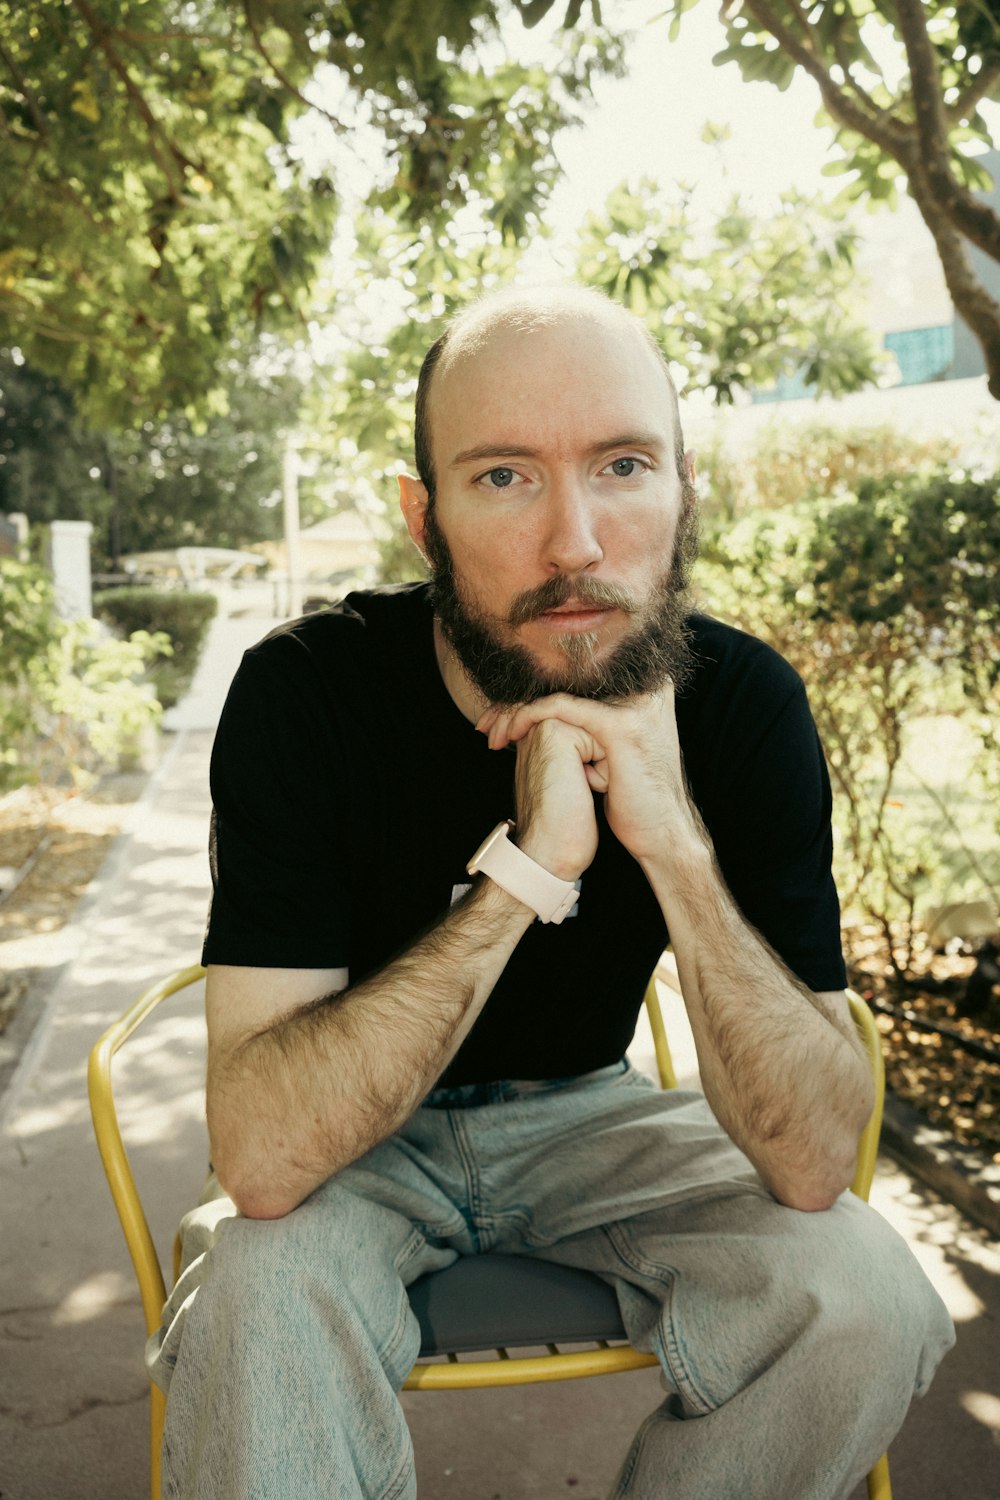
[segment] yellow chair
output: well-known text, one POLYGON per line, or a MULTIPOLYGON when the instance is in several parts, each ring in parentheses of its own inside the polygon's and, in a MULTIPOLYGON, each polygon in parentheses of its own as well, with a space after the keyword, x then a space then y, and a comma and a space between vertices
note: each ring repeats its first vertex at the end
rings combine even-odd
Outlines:
MULTIPOLYGON (((512 1256, 463 1257, 452 1267, 424 1278, 409 1290, 422 1329, 421 1356, 405 1382, 405 1390, 432 1390, 524 1384, 608 1374, 657 1364, 655 1356, 628 1347, 612 1290, 595 1275, 512 1256), (489 1324, 496 1308, 503 1326, 500 1343, 489 1324), (547 1347, 547 1353, 513 1356, 509 1349, 547 1347), (493 1348, 495 1358, 458 1359, 466 1351, 483 1353, 493 1348), (535 1322, 538 1306, 545 1308, 545 1330, 535 1322), (561 1350, 560 1344, 595 1346, 561 1350)), ((195 964, 148 988, 94 1045, 89 1058, 88 1085, 93 1122, 99 1150, 139 1284, 148 1336, 158 1329, 168 1290, 124 1147, 115 1109, 111 1077, 113 1056, 162 1001, 204 978, 205 969, 195 964)), ((874 1174, 884 1098, 884 1076, 879 1035, 869 1008, 853 992, 848 998, 871 1063, 876 1092, 875 1108, 860 1141, 852 1190, 866 1201, 874 1174)), ((662 1087, 677 1086, 655 983, 651 979, 645 999, 662 1087)), ((166 1400, 157 1386, 150 1386, 151 1500, 160 1498, 160 1455, 166 1400)), ((887 1457, 883 1455, 868 1476, 868 1500, 892 1500, 887 1457)), ((178 1273, 180 1241, 174 1245, 173 1279, 178 1273)))

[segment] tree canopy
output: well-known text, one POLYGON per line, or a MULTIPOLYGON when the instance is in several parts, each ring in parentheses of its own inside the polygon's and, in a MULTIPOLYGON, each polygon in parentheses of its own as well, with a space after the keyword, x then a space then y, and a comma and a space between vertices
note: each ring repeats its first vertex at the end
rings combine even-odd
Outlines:
POLYGON ((588 37, 579 0, 569 0, 563 62, 551 73, 510 65, 499 41, 500 19, 519 10, 530 23, 537 7, 481 0, 190 0, 0 0, 0 344, 19 348, 34 368, 56 375, 75 392, 82 413, 96 424, 127 426, 170 412, 220 403, 217 373, 232 344, 262 326, 284 326, 305 335, 310 280, 328 248, 339 199, 333 149, 324 160, 306 150, 298 126, 309 110, 347 150, 360 128, 378 131, 396 175, 391 188, 395 210, 413 225, 445 221, 471 194, 482 199, 505 234, 516 237, 554 179, 551 135, 572 116, 594 70, 617 66, 617 44, 588 37))
MULTIPOLYGON (((933 236, 953 304, 983 347, 991 394, 1000 400, 1000 304, 975 273, 968 251, 973 245, 1000 264, 1000 216, 976 191, 992 182, 975 154, 993 141, 980 107, 984 100, 1000 100, 1000 13, 989 0, 781 0, 723 0, 727 44, 714 61, 736 63, 745 79, 787 88, 797 69, 816 81, 823 105, 818 121, 834 128, 838 155, 827 170, 847 175, 846 195, 873 203, 894 203, 900 185, 905 184, 933 236)), ((681 16, 700 0, 671 0, 673 35, 677 35, 681 16)))

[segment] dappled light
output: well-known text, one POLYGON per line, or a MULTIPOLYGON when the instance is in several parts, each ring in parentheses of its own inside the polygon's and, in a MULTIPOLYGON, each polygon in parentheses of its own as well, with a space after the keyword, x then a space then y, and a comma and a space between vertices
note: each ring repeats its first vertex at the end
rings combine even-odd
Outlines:
POLYGON ((115 1304, 131 1296, 132 1292, 128 1277, 119 1272, 108 1271, 94 1275, 78 1286, 54 1309, 52 1317, 53 1325, 57 1327, 90 1321, 99 1317, 115 1304))

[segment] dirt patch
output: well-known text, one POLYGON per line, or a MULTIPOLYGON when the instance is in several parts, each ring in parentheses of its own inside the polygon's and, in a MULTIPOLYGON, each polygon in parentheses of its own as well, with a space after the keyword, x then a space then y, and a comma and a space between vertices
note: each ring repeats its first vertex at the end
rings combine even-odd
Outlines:
POLYGON ((861 943, 854 949, 858 960, 850 969, 851 984, 865 999, 910 1012, 910 1018, 878 1013, 875 1020, 882 1035, 887 1084, 894 1094, 924 1114, 932 1124, 951 1133, 960 1142, 974 1147, 1000 1163, 1000 1061, 967 1049, 962 1042, 1000 1055, 1000 1000, 996 987, 987 1013, 974 1018, 963 1014, 963 999, 977 959, 973 953, 923 954, 915 983, 900 989, 887 965, 879 961, 874 939, 867 955, 861 943), (941 1027, 945 1035, 925 1028, 920 1022, 941 1027))
POLYGON ((0 1035, 5 1030, 37 975, 54 962, 54 936, 65 926, 105 860, 131 806, 141 793, 147 776, 139 773, 108 776, 89 794, 67 795, 66 791, 44 787, 23 787, 0 799, 0 1035))

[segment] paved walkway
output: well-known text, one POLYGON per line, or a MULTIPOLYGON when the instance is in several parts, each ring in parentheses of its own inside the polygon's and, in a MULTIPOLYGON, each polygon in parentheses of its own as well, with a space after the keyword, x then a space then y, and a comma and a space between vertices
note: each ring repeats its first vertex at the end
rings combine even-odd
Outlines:
MULTIPOLYGON (((192 694, 174 717, 168 749, 95 887, 72 924, 68 962, 49 993, 46 1010, 5 1099, 0 1154, 0 1490, 1 1500, 138 1500, 147 1493, 146 1407, 141 1310, 91 1134, 84 1078, 87 1051, 103 1029, 148 982, 197 958, 206 905, 207 763, 218 707, 242 648, 269 628, 266 621, 218 621, 192 694)), ((655 1371, 551 1387, 404 1397, 417 1448, 421 1500, 601 1500, 629 1435, 660 1395, 655 1371)), ((1000 1495, 1000 1396, 997 1369, 1000 1257, 985 1235, 887 1161, 881 1167, 872 1199, 907 1239, 948 1303, 959 1326, 959 1342, 928 1397, 915 1407, 892 1451, 896 1500, 997 1500, 1000 1495)), ((120 1085, 123 1123, 161 1254, 167 1258, 176 1220, 198 1190, 206 1150, 202 1114, 203 1034, 200 987, 166 1005, 126 1051, 120 1085)), ((691 1072, 693 1055, 679 1002, 663 992, 681 1073, 691 1072)), ((651 1043, 639 1037, 636 1061, 651 1063, 651 1043)))

